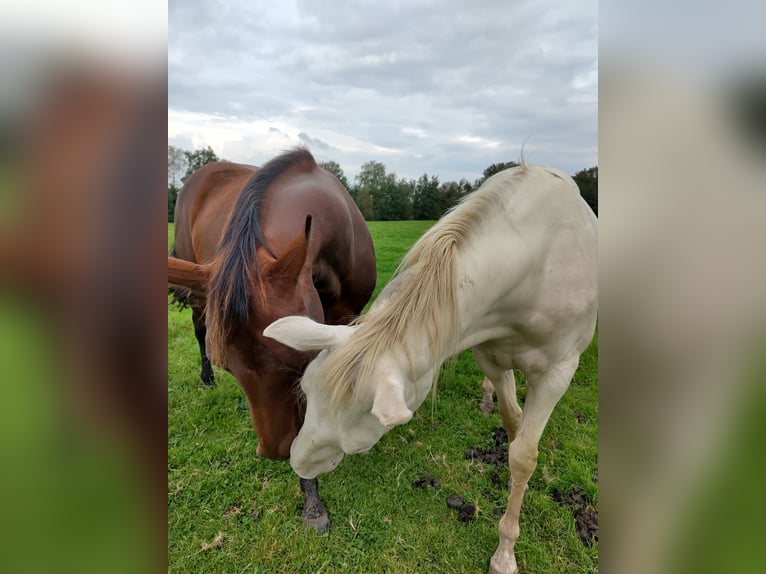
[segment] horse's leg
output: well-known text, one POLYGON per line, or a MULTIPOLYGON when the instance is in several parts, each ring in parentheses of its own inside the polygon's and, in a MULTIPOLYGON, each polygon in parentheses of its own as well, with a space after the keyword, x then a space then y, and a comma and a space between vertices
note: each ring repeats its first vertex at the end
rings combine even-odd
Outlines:
POLYGON ((509 446, 509 459, 510 473, 508 505, 506 511, 499 524, 499 545, 490 562, 489 574, 518 574, 518 569, 514 553, 514 547, 519 535, 519 517, 523 497, 529 479, 536 467, 538 454, 538 443, 553 409, 566 390, 577 367, 579 359, 575 358, 558 364, 545 373, 527 375, 527 397, 518 433, 509 446))
POLYGON ((482 384, 482 393, 483 393, 481 401, 479 405, 479 410, 485 414, 491 414, 494 410, 494 402, 493 398, 494 394, 494 387, 489 377, 485 377, 482 384))
POLYGON ((204 311, 197 308, 192 308, 192 314, 195 336, 198 342, 201 358, 201 370, 200 377, 202 381, 206 386, 215 387, 214 373, 210 362, 206 353, 206 328, 204 311))
POLYGON ((302 518, 307 527, 314 528, 319 535, 324 534, 329 529, 330 525, 328 514, 326 508, 319 497, 318 488, 318 480, 315 478, 311 480, 300 478, 300 485, 305 497, 305 501, 302 513, 302 518))
POLYGON ((513 440, 517 433, 522 416, 522 411, 517 402, 515 378, 513 371, 510 367, 510 358, 503 357, 505 365, 498 365, 498 358, 480 347, 473 349, 474 357, 485 375, 482 387, 484 397, 479 409, 487 414, 493 411, 493 392, 497 393, 499 409, 504 427, 508 434, 509 443, 513 440), (488 397, 490 409, 486 412, 482 407, 488 397))

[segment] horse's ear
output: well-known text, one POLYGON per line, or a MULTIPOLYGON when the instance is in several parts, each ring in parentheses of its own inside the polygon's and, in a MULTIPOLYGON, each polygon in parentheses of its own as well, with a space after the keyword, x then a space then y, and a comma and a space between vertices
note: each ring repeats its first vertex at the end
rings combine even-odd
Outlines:
POLYGON ((300 351, 312 351, 332 348, 342 343, 349 338, 356 328, 344 325, 327 325, 316 322, 307 317, 297 316, 288 316, 277 320, 265 328, 263 332, 264 336, 274 339, 283 344, 300 351))
POLYGON ((285 253, 274 262, 269 269, 270 276, 276 279, 282 278, 297 279, 305 263, 308 253, 308 247, 312 221, 312 216, 307 214, 305 222, 304 230, 296 235, 289 245, 285 253))
POLYGON ((407 405, 404 396, 404 385, 402 380, 394 373, 390 373, 378 385, 375 392, 371 414, 377 418, 381 425, 388 427, 407 423, 412 418, 413 413, 407 405))
POLYGON ((168 284, 174 286, 186 288, 199 295, 207 295, 211 271, 210 265, 203 265, 168 256, 168 284))

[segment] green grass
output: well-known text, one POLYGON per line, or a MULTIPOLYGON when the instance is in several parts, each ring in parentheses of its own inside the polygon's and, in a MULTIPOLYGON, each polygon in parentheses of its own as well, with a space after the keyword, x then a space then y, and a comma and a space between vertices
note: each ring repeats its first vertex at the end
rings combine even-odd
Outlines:
MULTIPOLYGON (((169 413, 168 418, 168 555, 170 572, 275 573, 357 572, 362 573, 484 573, 498 542, 496 509, 506 506, 508 466, 497 470, 503 487, 494 486, 490 478, 494 468, 463 459, 468 447, 490 446, 492 429, 501 425, 499 414, 483 415, 478 411, 482 376, 469 352, 461 354, 453 370, 441 378, 435 405, 428 398, 411 422, 386 434, 368 455, 347 456, 336 470, 320 478, 320 493, 330 513, 331 532, 321 537, 303 527, 300 519, 301 491, 288 463, 259 459, 255 454, 257 439, 248 416, 246 400, 233 377, 217 369, 217 389, 204 389, 199 380, 199 357, 188 310, 180 312, 172 306, 168 314, 169 413), (478 507, 477 519, 467 524, 460 523, 444 501, 455 492, 478 507), (411 483, 427 473, 441 479, 441 489, 414 490, 411 483), (221 546, 210 550, 201 549, 222 532, 221 546)), ((516 546, 517 561, 523 573, 589 573, 598 571, 598 547, 584 547, 576 535, 572 511, 557 504, 550 495, 553 490, 581 487, 596 500, 598 373, 596 340, 585 355, 571 387, 555 411, 541 441, 539 463, 522 508, 520 538, 516 546)), ((434 222, 370 222, 378 264, 378 293, 409 246, 434 222)), ((523 377, 517 375, 520 401, 525 397, 523 377)))

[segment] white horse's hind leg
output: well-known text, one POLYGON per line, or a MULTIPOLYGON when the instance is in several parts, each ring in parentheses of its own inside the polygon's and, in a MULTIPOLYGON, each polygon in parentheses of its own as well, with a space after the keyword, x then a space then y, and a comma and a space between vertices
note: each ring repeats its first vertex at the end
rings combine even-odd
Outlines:
POLYGON ((515 376, 513 370, 502 371, 500 379, 494 386, 498 400, 498 405, 504 428, 506 429, 509 442, 513 441, 517 434, 522 418, 522 410, 517 402, 515 376))
POLYGON ((510 490, 507 509, 499 524, 499 545, 490 562, 489 574, 518 574, 518 569, 514 553, 514 547, 519 535, 519 516, 523 497, 529 478, 537 466, 538 443, 553 409, 566 390, 578 365, 578 357, 558 365, 545 373, 537 375, 528 375, 526 384, 527 388, 527 396, 518 434, 509 446, 509 462, 511 478, 509 485, 510 490))
POLYGON ((482 399, 479 405, 479 410, 485 414, 491 414, 494 410, 494 387, 488 377, 485 377, 482 386, 482 392, 483 394, 482 399))
POLYGON ((517 433, 522 416, 522 410, 517 403, 515 377, 512 369, 503 369, 511 364, 500 366, 496 363, 498 359, 481 347, 473 348, 473 354, 479 366, 485 374, 485 378, 482 387, 484 395, 480 408, 485 414, 493 410, 485 411, 481 408, 488 396, 490 407, 493 403, 492 396, 494 390, 497 394, 499 408, 504 427, 508 434, 509 442, 513 440, 517 433))

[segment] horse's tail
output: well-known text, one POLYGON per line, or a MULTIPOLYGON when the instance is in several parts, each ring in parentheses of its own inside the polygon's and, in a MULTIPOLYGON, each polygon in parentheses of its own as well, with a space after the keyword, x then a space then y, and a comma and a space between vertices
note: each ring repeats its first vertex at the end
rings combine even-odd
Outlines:
MULTIPOLYGON (((180 287, 168 287, 168 294, 173 296, 168 305, 176 305, 180 312, 191 305, 191 291, 188 289, 180 287)), ((168 254, 171 257, 177 258, 177 253, 173 244, 168 254)))

